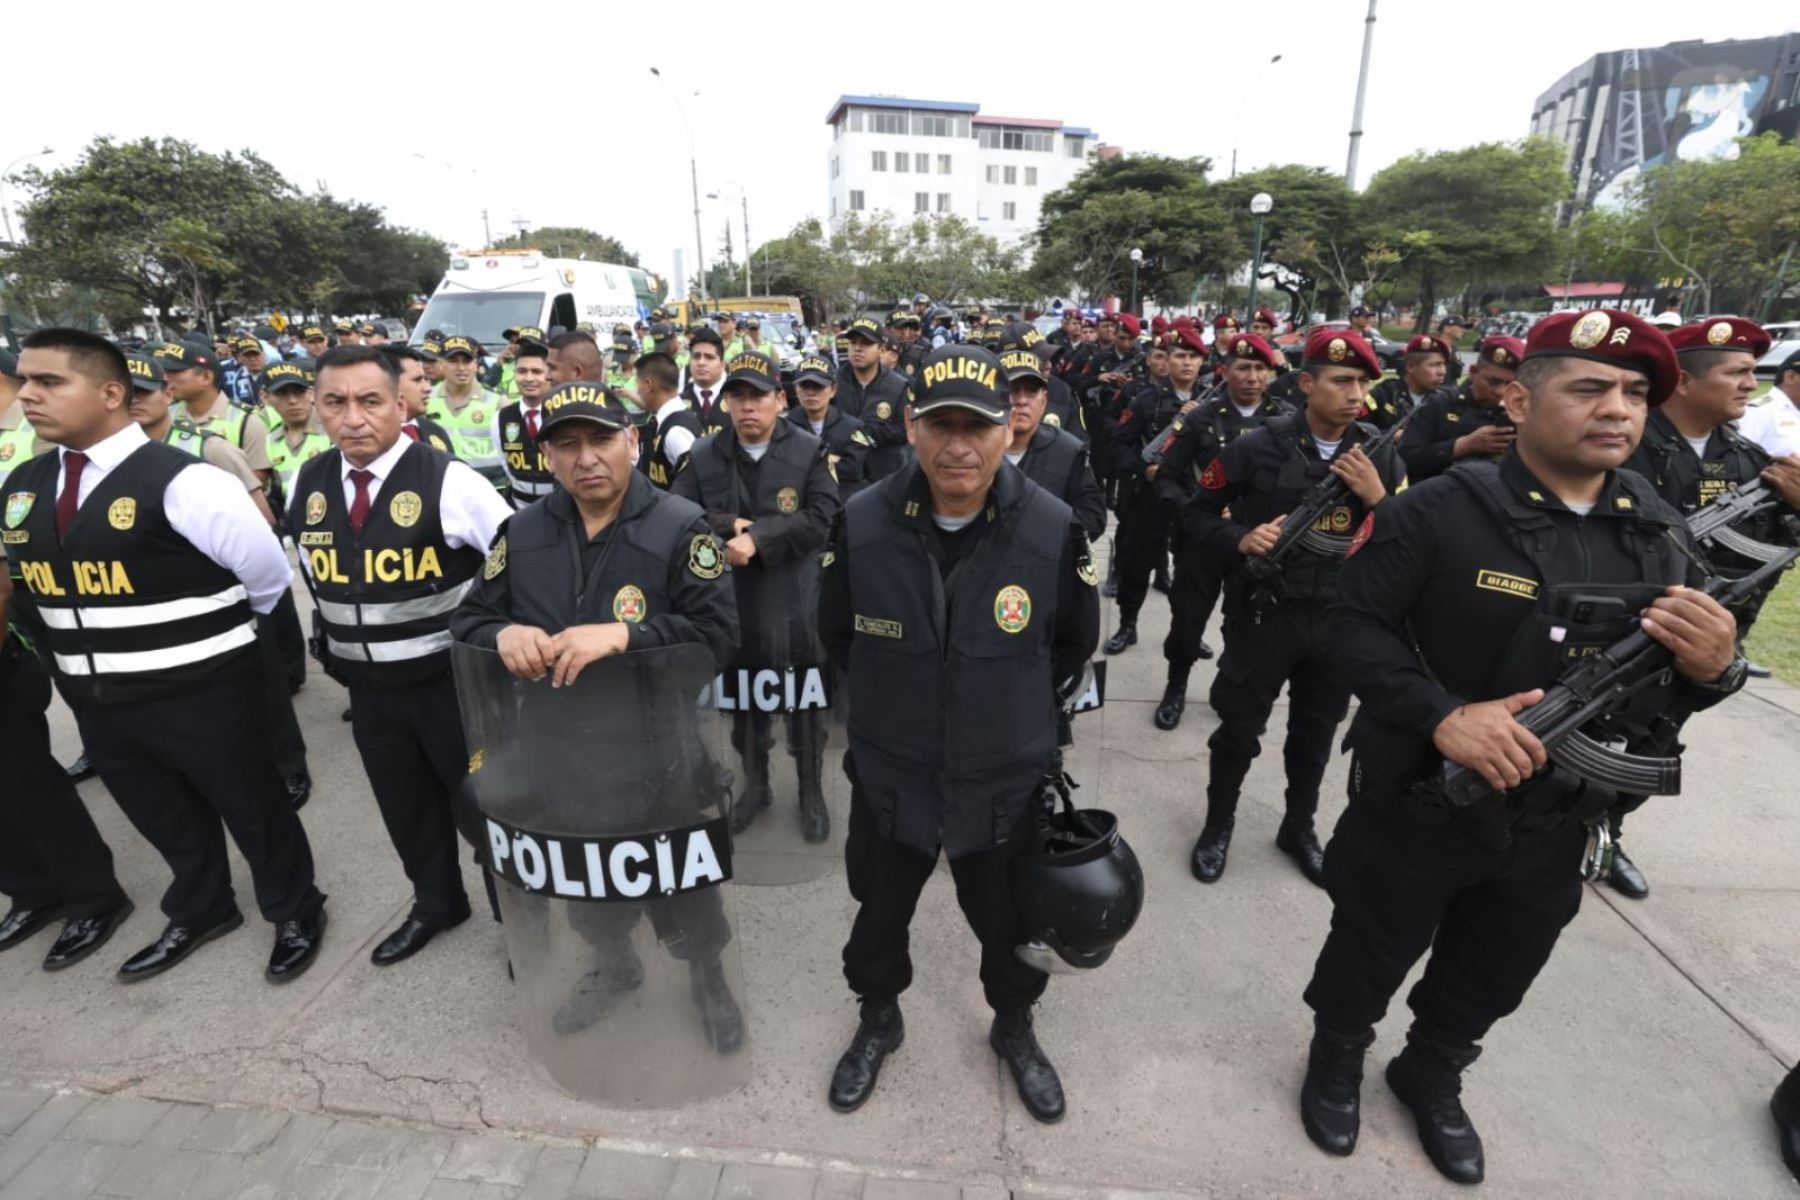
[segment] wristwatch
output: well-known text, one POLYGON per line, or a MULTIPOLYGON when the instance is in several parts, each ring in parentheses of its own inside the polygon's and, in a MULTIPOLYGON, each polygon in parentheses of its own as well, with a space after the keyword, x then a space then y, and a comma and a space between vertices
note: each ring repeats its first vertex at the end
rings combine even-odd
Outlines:
POLYGON ((1726 695, 1735 693, 1745 685, 1748 677, 1748 660, 1740 651, 1717 680, 1707 683, 1697 683, 1690 681, 1694 687, 1706 691, 1726 695))

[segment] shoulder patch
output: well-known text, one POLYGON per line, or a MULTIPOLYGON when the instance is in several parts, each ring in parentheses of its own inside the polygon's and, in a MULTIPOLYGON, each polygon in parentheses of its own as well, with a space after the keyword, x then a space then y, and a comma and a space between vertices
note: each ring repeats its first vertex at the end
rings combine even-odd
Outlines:
POLYGON ((690 543, 688 568, 695 577, 708 581, 716 580, 724 573, 725 563, 715 540, 710 533, 695 534, 690 543))
POLYGON ((496 540, 487 557, 483 570, 484 579, 493 580, 503 573, 507 564, 507 539, 503 532, 496 540))
POLYGON ((1209 462, 1200 479, 1200 485, 1207 490, 1223 490, 1226 486, 1228 481, 1221 457, 1215 457, 1209 462))
POLYGON ((871 447, 875 445, 873 438, 863 429, 860 428, 852 432, 850 439, 852 442, 864 446, 871 447))
POLYGON ((1346 554, 1346 558, 1355 555, 1369 540, 1372 536, 1375 524, 1375 512, 1371 510, 1365 516, 1353 537, 1346 554))

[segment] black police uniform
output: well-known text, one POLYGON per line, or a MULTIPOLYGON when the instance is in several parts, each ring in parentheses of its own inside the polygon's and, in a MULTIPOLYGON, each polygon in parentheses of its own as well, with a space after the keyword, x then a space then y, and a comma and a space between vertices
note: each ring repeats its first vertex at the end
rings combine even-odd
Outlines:
POLYGON ((1249 414, 1243 413, 1227 394, 1217 395, 1173 422, 1176 434, 1164 452, 1152 490, 1170 514, 1175 568, 1170 594, 1171 624, 1162 649, 1171 671, 1163 703, 1184 697, 1188 672, 1195 660, 1211 656, 1204 643, 1204 632, 1220 593, 1223 578, 1211 556, 1184 536, 1178 512, 1189 501, 1206 467, 1235 439, 1290 411, 1286 405, 1266 394, 1249 414))
POLYGON ((784 413, 784 419, 819 438, 824 443, 827 453, 827 463, 837 484, 840 496, 844 502, 868 485, 867 460, 875 444, 861 421, 840 411, 834 403, 827 407, 826 416, 821 428, 814 432, 810 419, 803 408, 796 405, 784 413))
POLYGON ((960 905, 982 945, 980 973, 986 998, 998 1014, 1019 1014, 1041 995, 1048 978, 1013 954, 1027 936, 1011 898, 1007 864, 1036 843, 1029 836, 1033 796, 1057 749, 1059 686, 1080 676, 1098 640, 1098 600, 1086 544, 1066 505, 1003 462, 984 509, 963 529, 946 532, 933 519, 928 481, 915 464, 862 492, 847 507, 825 573, 819 613, 820 633, 835 665, 848 673, 852 810, 846 852, 847 882, 860 907, 843 954, 846 978, 868 1013, 896 999, 913 978, 906 933, 920 894, 941 852, 948 856, 960 905))
POLYGON ((1415 397, 1407 387, 1403 376, 1395 376, 1378 382, 1369 392, 1363 419, 1380 430, 1385 430, 1398 422, 1404 416, 1449 389, 1436 389, 1415 397))
POLYGON ((1075 520, 1091 544, 1104 534, 1107 523, 1107 512, 1104 497, 1089 465, 1087 449, 1081 440, 1065 429, 1040 424, 1016 465, 1028 478, 1070 506, 1075 520))
POLYGON ((710 432, 691 408, 684 404, 680 409, 664 414, 660 412, 652 416, 653 433, 641 437, 638 467, 657 488, 667 491, 687 460, 687 455, 676 456, 671 453, 667 442, 670 429, 685 429, 697 440, 710 432))
MULTIPOLYGON (((518 623, 554 634, 572 626, 625 621, 630 625, 628 651, 689 643, 706 646, 721 669, 738 642, 738 622, 731 584, 724 577, 723 556, 695 503, 659 490, 643 474, 633 471, 616 519, 590 540, 573 499, 560 488, 545 501, 512 515, 503 527, 477 583, 450 621, 456 640, 493 651, 502 628, 518 623)), ((731 933, 717 889, 706 888, 669 897, 647 907, 658 938, 675 958, 692 963, 715 960, 731 933)), ((626 939, 646 907, 621 903, 570 905, 573 927, 593 945, 611 950, 626 939)), ((635 724, 622 712, 620 728, 628 734, 635 724)))
POLYGON ((1135 625, 1155 572, 1166 567, 1170 527, 1169 514, 1144 475, 1147 465, 1141 451, 1178 416, 1181 405, 1200 394, 1199 384, 1185 400, 1169 381, 1157 387, 1141 390, 1119 417, 1110 439, 1113 472, 1118 485, 1117 505, 1118 525, 1114 537, 1114 552, 1118 560, 1118 592, 1119 630, 1108 644, 1109 652, 1117 652, 1136 640, 1135 625))
POLYGON ((514 508, 521 508, 550 494, 556 485, 547 457, 532 430, 533 420, 542 420, 540 409, 527 410, 522 400, 502 406, 497 417, 501 438, 501 464, 509 486, 509 498, 514 508))
MULTIPOLYGON (((778 419, 760 460, 750 456, 731 428, 697 442, 670 491, 701 506, 714 535, 723 544, 735 536, 734 521, 746 517, 758 551, 748 564, 731 570, 740 624, 739 649, 730 666, 751 668, 800 668, 824 663, 815 630, 820 559, 842 507, 823 442, 808 430, 778 419)), ((822 788, 825 732, 821 710, 807 709, 787 714, 787 747, 796 762, 803 824, 811 840, 823 840, 826 817, 822 788)), ((757 810, 769 804, 769 755, 773 742, 770 713, 741 710, 733 713, 732 738, 748 776, 733 815, 733 828, 741 830, 757 810)))
MULTIPOLYGON (((1225 576, 1224 652, 1208 698, 1221 723, 1208 740, 1210 758, 1206 830, 1229 838, 1243 782, 1259 750, 1269 715, 1285 683, 1289 691, 1288 731, 1283 750, 1287 781, 1283 830, 1289 840, 1310 835, 1335 730, 1348 711, 1351 689, 1338 639, 1326 630, 1326 610, 1343 566, 1342 560, 1300 549, 1285 560, 1279 600, 1241 574, 1240 540, 1255 528, 1293 510, 1329 474, 1328 465, 1377 435, 1372 426, 1356 421, 1346 428, 1330 460, 1324 458, 1302 413, 1279 416, 1228 444, 1208 468, 1182 516, 1184 532, 1225 576)), ((1348 537, 1364 519, 1365 505, 1353 492, 1318 520, 1322 531, 1348 537)), ((1405 474, 1392 448, 1375 454, 1374 464, 1390 494, 1405 474)))
POLYGON ((846 360, 839 370, 833 403, 847 415, 858 418, 875 444, 867 460, 866 476, 872 482, 893 474, 911 460, 912 454, 907 438, 904 411, 911 400, 912 390, 905 375, 878 365, 874 376, 866 386, 857 379, 855 368, 846 360))
MULTIPOLYGON (((1469 383, 1465 382, 1453 390, 1441 389, 1419 406, 1399 443, 1399 452, 1406 465, 1409 482, 1416 484, 1446 471, 1458 460, 1453 446, 1459 438, 1488 426, 1512 427, 1512 422, 1502 404, 1484 405, 1475 400, 1469 383)), ((1493 455, 1492 460, 1497 462, 1502 455, 1493 455)))
POLYGON ((1055 374, 1049 374, 1046 379, 1047 398, 1043 423, 1060 429, 1068 433, 1085 446, 1090 442, 1085 414, 1069 384, 1055 374))
MULTIPOLYGON (((1512 843, 1503 850, 1460 815, 1447 823, 1442 810, 1408 804, 1408 792, 1442 770, 1431 733, 1456 707, 1550 685, 1570 660, 1609 644, 1635 627, 1635 613, 1671 584, 1700 582, 1669 536, 1687 540, 1679 518, 1633 471, 1612 472, 1588 516, 1576 515, 1511 452, 1500 463, 1466 462, 1387 501, 1373 514, 1337 583, 1330 634, 1361 704, 1347 740, 1352 752, 1348 804, 1327 850, 1325 875, 1334 906, 1331 928, 1305 993, 1324 1043, 1361 1052, 1411 967, 1430 947, 1431 959, 1407 1001, 1415 1016, 1408 1047, 1441 1074, 1457 1072, 1478 1057, 1477 1043, 1495 1021, 1515 1010, 1580 904, 1584 823, 1607 808, 1607 791, 1554 768, 1507 795, 1512 843), (1596 595, 1623 602, 1624 620, 1587 624, 1578 619, 1596 595)), ((1678 677, 1641 697, 1642 712, 1652 712, 1679 697, 1700 709, 1723 697, 1678 677)))
POLYGON ((727 427, 731 422, 722 400, 723 380, 707 388, 701 388, 690 377, 679 394, 680 398, 685 401, 703 433, 711 433, 727 427))

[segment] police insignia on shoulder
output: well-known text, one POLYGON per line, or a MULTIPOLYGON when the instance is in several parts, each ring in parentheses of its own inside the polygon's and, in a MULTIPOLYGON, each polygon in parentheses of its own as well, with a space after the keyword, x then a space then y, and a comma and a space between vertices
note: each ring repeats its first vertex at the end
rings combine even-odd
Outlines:
POLYGON ((724 573, 725 564, 716 543, 710 534, 696 534, 691 541, 688 564, 690 572, 698 578, 709 581, 717 579, 724 573))
POLYGON ((875 443, 865 430, 857 429, 851 435, 851 440, 858 444, 866 446, 873 446, 875 443))
POLYGON ((507 562, 507 543, 505 534, 501 534, 490 551, 483 569, 483 577, 488 580, 494 579, 504 572, 507 562))

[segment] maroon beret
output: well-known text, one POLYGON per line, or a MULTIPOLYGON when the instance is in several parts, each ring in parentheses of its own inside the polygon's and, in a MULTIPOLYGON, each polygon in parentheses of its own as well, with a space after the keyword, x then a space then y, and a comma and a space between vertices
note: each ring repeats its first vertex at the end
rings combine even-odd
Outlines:
POLYGON ((1477 352, 1478 361, 1507 370, 1516 371, 1525 354, 1525 342, 1519 338, 1502 335, 1494 335, 1482 341, 1477 352))
POLYGON ((1170 326, 1169 321, 1160 314, 1153 317, 1151 321, 1151 330, 1153 335, 1158 337, 1167 332, 1170 326))
POLYGON ((1447 363, 1452 355, 1448 345, 1440 338, 1427 334, 1420 334, 1407 341, 1405 349, 1407 355, 1418 353, 1435 353, 1444 357, 1447 363))
POLYGON ((1171 327, 1176 329, 1185 328, 1198 328, 1200 323, 1195 316, 1185 314, 1176 316, 1171 323, 1171 327))
POLYGON ((1353 330, 1341 328, 1318 329, 1308 337, 1304 347, 1303 360, 1305 368, 1350 366, 1360 368, 1369 379, 1379 379, 1383 373, 1381 363, 1365 339, 1353 330))
POLYGON ((1129 313, 1121 313, 1116 316, 1116 323, 1133 338, 1137 338, 1141 332, 1141 321, 1136 315, 1129 313))
POLYGON ((1747 352, 1758 358, 1766 354, 1772 345, 1772 338, 1760 325, 1739 317, 1720 317, 1682 326, 1667 333, 1668 339, 1678 353, 1693 351, 1732 350, 1747 352))
POLYGON ((1215 318, 1213 324, 1214 331, 1239 328, 1238 323, 1235 317, 1228 313, 1224 313, 1215 318))
POLYGON ((1253 319, 1258 322, 1266 323, 1272 326, 1280 324, 1273 310, 1266 307, 1257 308, 1253 319))
POLYGON ((1674 347, 1663 332, 1637 316, 1617 310, 1593 309, 1552 313, 1532 327, 1526 345, 1525 360, 1547 357, 1577 357, 1623 367, 1645 374, 1650 384, 1648 401, 1651 406, 1659 405, 1674 391, 1681 370, 1674 347))
POLYGON ((1192 325, 1177 325, 1172 331, 1172 335, 1169 345, 1171 351, 1186 349, 1194 353, 1205 355, 1206 347, 1200 330, 1192 325))
POLYGON ((1234 360, 1260 361, 1273 370, 1281 360, 1279 353, 1270 343, 1260 336, 1252 334, 1240 334, 1227 340, 1225 348, 1227 356, 1234 360))

